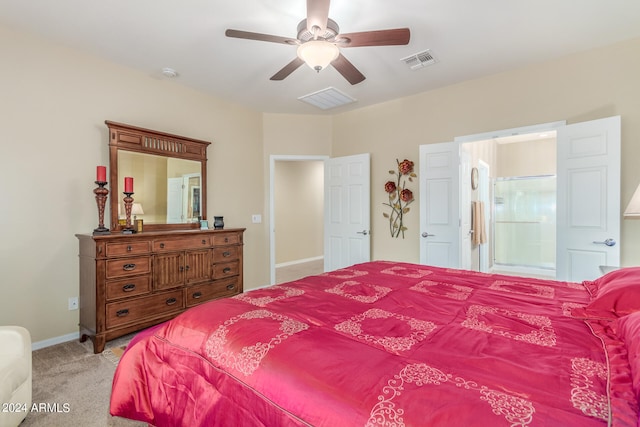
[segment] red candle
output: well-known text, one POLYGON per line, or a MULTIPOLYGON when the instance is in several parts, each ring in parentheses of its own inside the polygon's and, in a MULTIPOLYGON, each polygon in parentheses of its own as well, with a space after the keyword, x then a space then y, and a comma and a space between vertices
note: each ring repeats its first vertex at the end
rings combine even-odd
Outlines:
POLYGON ((96 181, 101 182, 106 182, 106 167, 104 166, 97 166, 97 176, 96 181))
POLYGON ((131 177, 125 177, 124 180, 124 192, 127 193, 133 193, 133 178, 131 177))

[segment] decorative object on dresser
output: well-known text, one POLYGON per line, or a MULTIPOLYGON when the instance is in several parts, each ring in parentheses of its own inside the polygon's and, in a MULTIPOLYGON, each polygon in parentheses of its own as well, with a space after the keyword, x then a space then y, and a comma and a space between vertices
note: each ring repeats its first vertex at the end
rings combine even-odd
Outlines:
POLYGON ((104 212, 107 198, 109 191, 105 187, 107 183, 106 178, 106 166, 97 166, 97 175, 95 183, 99 186, 92 191, 94 192, 98 210, 98 227, 93 231, 93 235, 110 234, 109 229, 104 226, 104 212))
POLYGON ((92 338, 95 353, 103 352, 106 341, 166 321, 191 307, 210 300, 240 294, 243 290, 243 229, 203 230, 198 229, 148 232, 133 234, 92 235, 78 234, 80 249, 80 329, 81 341, 92 338))
MULTIPOLYGON (((127 191, 126 177, 125 179, 125 192, 123 193, 125 196, 123 200, 125 208, 126 222, 125 228, 122 231, 123 234, 132 234, 136 232, 132 225, 131 218, 132 208, 134 199, 131 197, 134 193, 131 191, 127 191)), ((132 190, 132 185, 128 188, 132 190)))
POLYGON ((217 229, 223 229, 224 227, 224 221, 223 216, 214 216, 214 228, 217 229))

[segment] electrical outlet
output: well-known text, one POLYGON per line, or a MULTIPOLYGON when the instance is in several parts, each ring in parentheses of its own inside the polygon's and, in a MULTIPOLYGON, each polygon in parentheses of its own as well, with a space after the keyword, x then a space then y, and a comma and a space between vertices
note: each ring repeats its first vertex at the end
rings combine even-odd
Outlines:
POLYGON ((79 309, 78 308, 78 297, 69 297, 68 302, 68 310, 70 311, 79 309))

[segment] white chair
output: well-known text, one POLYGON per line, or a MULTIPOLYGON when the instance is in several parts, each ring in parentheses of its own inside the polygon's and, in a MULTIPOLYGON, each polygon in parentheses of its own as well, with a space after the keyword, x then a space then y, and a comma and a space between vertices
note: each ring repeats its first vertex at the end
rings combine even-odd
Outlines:
POLYGON ((30 411, 32 400, 32 361, 31 338, 27 329, 17 326, 0 326, 0 406, 0 427, 15 427, 20 424, 30 411))

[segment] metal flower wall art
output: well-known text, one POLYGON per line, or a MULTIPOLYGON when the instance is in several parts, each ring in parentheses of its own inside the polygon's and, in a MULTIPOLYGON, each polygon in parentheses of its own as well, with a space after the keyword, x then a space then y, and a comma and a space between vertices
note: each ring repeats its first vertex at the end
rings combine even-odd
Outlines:
POLYGON ((414 172, 414 162, 405 159, 401 162, 396 159, 397 165, 397 170, 389 170, 389 174, 397 176, 393 179, 386 182, 384 187, 389 199, 388 203, 382 203, 390 208, 390 212, 384 212, 383 216, 389 220, 389 230, 392 237, 397 238, 401 235, 404 239, 404 232, 408 229, 403 223, 404 217, 410 210, 409 206, 414 200, 413 192, 406 187, 407 181, 412 182, 417 176, 414 172))

